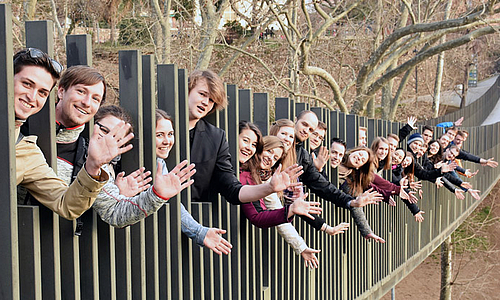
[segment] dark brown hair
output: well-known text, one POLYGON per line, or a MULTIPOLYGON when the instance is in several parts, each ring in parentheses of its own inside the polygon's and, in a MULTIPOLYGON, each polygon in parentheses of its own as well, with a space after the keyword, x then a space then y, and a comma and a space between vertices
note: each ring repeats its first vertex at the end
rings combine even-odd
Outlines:
POLYGON ((101 106, 97 112, 94 117, 94 124, 98 122, 104 118, 108 116, 113 116, 130 124, 131 126, 129 132, 133 132, 133 125, 131 116, 121 107, 116 105, 110 104, 108 105, 101 106))
POLYGON ((343 159, 343 165, 348 168, 352 170, 352 171, 346 179, 351 195, 356 196, 360 195, 365 190, 368 188, 374 177, 374 173, 376 169, 376 157, 371 149, 363 146, 358 146, 347 151, 343 159), (366 151, 368 154, 368 159, 366 163, 362 166, 357 169, 349 162, 349 156, 358 151, 366 151))

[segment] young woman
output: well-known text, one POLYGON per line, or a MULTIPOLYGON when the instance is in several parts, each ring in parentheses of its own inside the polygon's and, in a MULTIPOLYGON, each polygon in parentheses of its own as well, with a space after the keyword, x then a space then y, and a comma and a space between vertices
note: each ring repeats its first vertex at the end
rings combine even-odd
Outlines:
MULTIPOLYGON (((304 201, 308 194, 305 194, 296 199, 292 204, 276 210, 268 210, 263 199, 250 203, 245 203, 241 205, 243 212, 252 224, 261 228, 267 228, 285 223, 290 222, 295 214, 307 216, 312 218, 311 213, 317 214, 321 213, 320 202, 314 202, 304 201)), ((277 137, 271 136, 267 136, 263 138, 263 148, 261 153, 257 153, 247 161, 240 174, 240 180, 243 185, 254 185, 259 184, 270 179, 274 172, 280 172, 281 168, 280 164, 284 150, 284 145, 277 137)))
MULTIPOLYGON (((143 191, 145 175, 134 171, 138 175, 135 181, 144 182, 131 189, 126 183, 120 186, 116 185, 112 175, 93 205, 94 210, 98 213, 103 221, 115 227, 121 228, 133 224, 155 212, 169 199, 194 182, 188 178, 195 173, 194 165, 187 166, 187 161, 182 162, 168 173, 164 159, 168 156, 174 142, 174 133, 171 119, 164 111, 158 110, 156 114, 156 145, 157 165, 158 169, 153 186, 143 191), (124 194, 134 194, 134 196, 125 196, 124 194)), ((226 230, 204 227, 194 220, 181 203, 181 230, 189 237, 193 239, 201 246, 205 246, 219 254, 228 254, 232 248, 231 244, 220 236, 226 230)), ((127 120, 128 116, 122 108, 114 105, 102 106, 94 117, 94 122, 98 125, 101 135, 105 135, 121 120, 127 120)), ((111 170, 112 166, 106 166, 111 170)))
MULTIPOLYGON (((399 185, 402 178, 406 177, 408 181, 411 188, 420 189, 421 187, 421 182, 416 182, 414 172, 415 174, 415 164, 413 155, 409 152, 404 152, 404 157, 402 158, 398 169, 401 171, 397 174, 393 174, 393 182, 398 185, 399 185)), ((402 200, 413 215, 416 222, 422 222, 424 219, 423 215, 425 212, 420 210, 416 203, 412 203, 405 199, 402 200)), ((399 152, 399 149, 395 150, 399 152)))
MULTIPOLYGON (((284 158, 283 156, 282 160, 283 169, 296 163, 295 138, 295 123, 288 119, 280 119, 275 121, 270 128, 270 135, 279 137, 285 148, 284 158)), ((302 217, 303 220, 317 230, 323 231, 332 236, 343 232, 348 229, 350 223, 342 223, 336 226, 329 226, 319 215, 315 215, 313 219, 302 217)), ((293 192, 287 193, 285 190, 285 201, 293 192)))
POLYGON ((375 154, 377 158, 377 171, 380 175, 382 170, 390 170, 391 168, 391 159, 392 155, 390 150, 389 143, 387 139, 383 137, 376 137, 371 146, 371 149, 375 154))
MULTIPOLYGON (((436 164, 443 160, 443 150, 437 140, 432 140, 428 143, 429 147, 427 153, 427 157, 432 164, 436 164)), ((424 168, 426 167, 425 165, 424 168)))
MULTIPOLYGON (((261 139, 261 132, 253 123, 242 121, 239 124, 239 161, 242 166, 257 152, 260 153, 262 148, 261 139)), ((321 252, 319 251, 308 247, 306 243, 298 233, 293 225, 289 223, 284 223, 276 226, 277 231, 294 250, 296 254, 300 254, 303 258, 307 267, 313 267, 317 269, 319 262, 315 254, 321 252)), ((270 210, 282 209, 283 206, 277 192, 265 197, 264 200, 265 206, 270 210)))

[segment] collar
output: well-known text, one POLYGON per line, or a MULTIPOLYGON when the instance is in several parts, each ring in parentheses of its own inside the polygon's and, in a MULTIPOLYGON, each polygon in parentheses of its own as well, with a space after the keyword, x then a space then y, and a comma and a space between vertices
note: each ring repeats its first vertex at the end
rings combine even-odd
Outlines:
POLYGON ((56 121, 56 142, 59 143, 71 143, 76 141, 85 128, 85 124, 80 125, 73 127, 67 128, 59 122, 56 121))

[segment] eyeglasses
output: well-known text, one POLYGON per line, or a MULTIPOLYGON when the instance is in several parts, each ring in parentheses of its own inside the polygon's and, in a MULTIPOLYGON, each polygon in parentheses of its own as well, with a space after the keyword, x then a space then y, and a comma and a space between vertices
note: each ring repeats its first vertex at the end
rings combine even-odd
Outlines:
POLYGON ((94 123, 99 126, 102 131, 106 134, 107 134, 111 131, 110 130, 107 126, 105 126, 98 122, 94 123))
MULTIPOLYGON (((63 71, 63 66, 57 61, 51 58, 45 53, 39 49, 35 48, 27 48, 25 52, 29 54, 31 58, 43 58, 45 54, 49 58, 53 69, 59 74, 63 71)), ((18 55, 18 57, 16 59, 20 57, 18 55)))

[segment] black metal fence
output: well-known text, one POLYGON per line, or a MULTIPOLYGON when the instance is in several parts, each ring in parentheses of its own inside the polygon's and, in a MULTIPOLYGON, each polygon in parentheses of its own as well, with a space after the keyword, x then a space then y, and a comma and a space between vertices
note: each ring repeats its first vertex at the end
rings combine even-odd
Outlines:
MULTIPOLYGON (((132 226, 116 230, 100 220, 91 209, 83 215, 84 229, 80 237, 74 235, 75 223, 62 219, 45 207, 17 205, 15 187, 15 155, 11 17, 9 5, 1 4, 0 9, 0 77, 2 137, 5 142, 0 145, 0 168, 6 175, 0 178, 3 208, 0 213, 0 262, 5 268, 0 274, 0 299, 290 299, 334 299, 379 298, 428 256, 469 215, 479 202, 469 197, 462 201, 457 200, 447 191, 424 184, 425 197, 418 204, 426 213, 424 223, 417 223, 401 202, 394 208, 384 204, 364 208, 374 232, 386 239, 386 244, 369 243, 361 237, 353 225, 347 234, 333 237, 315 231, 298 219, 293 223, 310 247, 321 250, 319 269, 310 271, 273 228, 264 230, 251 226, 241 213, 239 207, 230 205, 223 199, 200 203, 191 202, 189 189, 171 200, 155 214, 132 226), (221 257, 193 244, 180 230, 180 201, 202 225, 227 229, 226 237, 234 246, 231 255, 221 257)), ((120 88, 120 104, 133 114, 136 131, 134 150, 123 156, 123 169, 130 171, 142 166, 154 171, 154 108, 162 108, 174 116, 175 144, 167 163, 170 167, 190 156, 187 103, 187 71, 172 65, 156 65, 152 56, 133 50, 119 52, 120 88)), ((270 119, 291 118, 304 109, 312 109, 328 126, 326 141, 336 136, 346 140, 349 147, 356 146, 359 126, 368 127, 368 142, 392 132, 397 133, 402 124, 350 115, 293 101, 287 98, 278 98, 274 100, 275 116, 270 115, 270 100, 267 94, 256 93, 227 84, 229 104, 227 109, 209 116, 210 121, 226 131, 232 157, 237 157, 238 120, 253 120, 266 135, 270 119)), ((490 126, 469 128, 470 137, 463 147, 482 157, 500 157, 498 123, 490 126)), ((40 144, 50 164, 55 167, 54 104, 52 99, 40 113, 29 119, 37 125, 40 144)), ((27 46, 36 47, 51 54, 52 26, 50 21, 26 22, 27 46)), ((67 65, 91 64, 90 38, 84 35, 67 37, 67 65)), ((472 184, 486 195, 499 178, 500 169, 481 168, 481 172, 472 179, 472 184)), ((322 200, 323 215, 329 225, 351 220, 348 213, 322 200)), ((329 170, 332 182, 338 183, 337 172, 329 170)), ((466 167, 477 168, 466 163, 466 167)))

